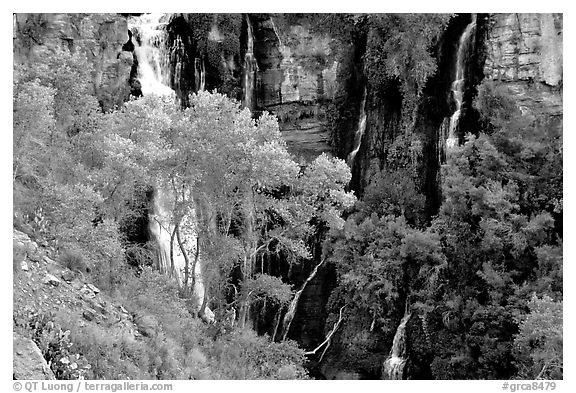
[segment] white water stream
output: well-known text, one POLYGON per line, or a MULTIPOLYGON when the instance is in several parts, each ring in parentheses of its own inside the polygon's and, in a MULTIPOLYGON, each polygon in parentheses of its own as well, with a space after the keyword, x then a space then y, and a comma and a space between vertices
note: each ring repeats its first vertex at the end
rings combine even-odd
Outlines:
MULTIPOLYGON (((138 59, 138 78, 141 84, 143 95, 175 95, 174 91, 166 85, 168 76, 167 68, 169 64, 165 56, 166 33, 164 29, 163 14, 146 14, 139 17, 130 17, 128 26, 141 37, 141 43, 134 42, 136 54, 138 59)), ((174 228, 174 221, 171 215, 173 208, 173 195, 160 187, 156 187, 153 206, 149 214, 149 230, 158 247, 158 267, 161 272, 173 276, 181 287, 184 282, 185 270, 186 265, 184 255, 175 236, 171 238, 174 228), (170 257, 171 245, 174 263, 173 269, 170 257)), ((190 263, 190 270, 195 259, 197 242, 196 215, 193 203, 180 224, 181 238, 190 263)), ((195 285, 192 291, 199 309, 202 303, 205 291, 202 274, 202 258, 197 258, 194 272, 189 272, 190 276, 194 273, 195 285)), ((205 313, 205 318, 210 322, 214 320, 214 313, 207 307, 205 313)), ((204 81, 203 75, 200 80, 200 87, 204 88, 204 81)), ((200 66, 202 76, 203 74, 203 62, 200 66)))
POLYGON ((464 31, 459 41, 456 62, 456 75, 455 79, 452 83, 451 89, 454 100, 456 104, 456 109, 450 118, 448 134, 446 142, 446 147, 450 149, 458 144, 457 128, 459 123, 463 98, 466 77, 465 73, 466 59, 468 45, 468 41, 472 38, 476 25, 476 21, 474 17, 471 22, 464 31))
POLYGON ((367 92, 367 88, 365 87, 361 103, 359 120, 357 128, 355 133, 353 149, 347 158, 347 162, 350 168, 352 168, 354 163, 355 158, 359 150, 366 127, 367 116, 365 108, 367 92))
POLYGON ((406 325, 412 314, 406 313, 402 319, 397 329, 395 336, 394 336, 392 348, 389 356, 383 364, 383 378, 389 380, 399 380, 403 379, 405 366, 407 361, 406 354, 407 356, 406 335, 406 325))

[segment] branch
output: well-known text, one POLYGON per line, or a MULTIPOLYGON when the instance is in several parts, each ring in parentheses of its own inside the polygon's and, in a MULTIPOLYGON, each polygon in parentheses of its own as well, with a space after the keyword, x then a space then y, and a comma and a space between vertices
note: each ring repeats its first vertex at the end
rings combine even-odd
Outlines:
POLYGON ((342 313, 345 307, 345 305, 340 308, 339 313, 339 317, 338 321, 334 324, 333 328, 326 337, 326 339, 317 347, 312 351, 306 352, 305 355, 312 355, 316 354, 316 352, 326 344, 327 344, 320 358, 319 362, 321 362, 323 358, 323 357, 330 345, 332 336, 333 336, 339 327, 343 319, 342 313))

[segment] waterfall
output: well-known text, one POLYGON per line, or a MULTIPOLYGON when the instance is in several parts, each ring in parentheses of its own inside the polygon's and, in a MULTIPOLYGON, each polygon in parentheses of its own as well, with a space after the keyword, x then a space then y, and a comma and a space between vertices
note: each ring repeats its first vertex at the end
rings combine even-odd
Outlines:
POLYGON ((354 162, 355 158, 359 150, 366 126, 366 122, 367 118, 365 108, 367 93, 367 87, 364 88, 363 97, 361 103, 359 120, 357 128, 354 139, 354 147, 347 159, 348 164, 352 169, 354 162))
POLYGON ((389 356, 383 364, 382 371, 383 378, 389 380, 399 380, 403 379, 405 365, 407 360, 406 355, 407 355, 406 336, 406 325, 411 316, 411 313, 406 313, 400 323, 395 334, 391 351, 389 356))
POLYGON ((204 91, 205 89, 205 69, 204 60, 199 58, 195 58, 195 63, 194 61, 195 69, 195 83, 196 91, 204 91))
MULTIPOLYGON (((153 208, 149 215, 149 229, 155 242, 158 246, 158 267, 161 272, 165 274, 172 275, 180 287, 184 283, 184 279, 186 264, 185 258, 175 236, 172 245, 174 264, 172 271, 170 257, 171 239, 171 235, 174 230, 174 226, 171 219, 171 211, 170 207, 171 203, 170 195, 157 186, 153 201, 153 208)), ((180 228, 187 228, 181 231, 182 237, 182 242, 190 262, 190 269, 197 251, 196 213, 194 207, 189 207, 188 212, 181 221, 180 228)), ((193 295, 199 310, 202 303, 205 290, 203 280, 201 258, 198 258, 193 272, 195 280, 195 285, 193 289, 193 295)), ((211 310, 206 307, 206 315, 209 320, 213 320, 214 316, 211 310)))
POLYGON ((143 95, 148 95, 152 94, 161 95, 171 95, 175 92, 168 86, 169 82, 167 69, 169 65, 169 54, 166 50, 166 40, 167 36, 165 28, 166 23, 161 21, 165 14, 145 14, 139 17, 130 17, 128 21, 129 28, 133 33, 133 37, 137 37, 134 41, 136 55, 138 62, 138 79, 141 85, 141 90, 143 95))
POLYGON ((250 109, 250 111, 254 111, 254 105, 255 83, 258 67, 256 59, 254 55, 254 38, 252 25, 248 15, 246 15, 247 29, 247 47, 244 62, 244 83, 243 87, 244 107, 250 109))
POLYGON ((300 298, 306 286, 316 275, 320 266, 324 263, 325 259, 323 259, 320 263, 316 265, 302 286, 301 289, 296 292, 294 297, 291 302, 285 315, 283 319, 282 328, 282 341, 286 339, 290 327, 293 319, 295 315, 300 298))
MULTIPOLYGON (((161 21, 163 14, 146 14, 142 16, 129 18, 129 26, 134 35, 139 37, 134 44, 138 62, 138 78, 141 84, 141 90, 144 95, 154 94, 162 96, 175 95, 174 91, 167 85, 168 81, 170 55, 166 48, 166 36, 165 23, 161 21)), ((171 218, 171 194, 161 187, 157 187, 153 200, 153 207, 149 214, 149 230, 158 248, 158 268, 161 273, 173 276, 180 287, 184 282, 186 263, 185 258, 177 240, 171 241, 171 235, 174 230, 173 220, 171 218), (171 243, 174 263, 173 269, 170 257, 171 243)), ((190 261, 190 268, 195 259, 197 242, 196 217, 194 205, 192 203, 179 226, 187 229, 181 231, 183 245, 190 261)), ((202 304, 205 290, 202 273, 202 259, 198 257, 194 271, 189 273, 194 275, 195 285, 192 291, 199 310, 202 304)), ((214 322, 214 313, 206 306, 205 313, 206 319, 210 322, 214 322)), ((201 62, 202 77, 200 79, 200 85, 203 91, 204 85, 204 66, 201 62)))
POLYGON ((448 136, 446 141, 446 145, 448 149, 452 148, 458 144, 457 129, 460 117, 466 78, 465 72, 466 58, 469 41, 473 35, 476 25, 476 20, 474 15, 471 22, 465 29, 459 41, 456 62, 456 75, 455 79, 452 83, 451 90, 453 98, 456 104, 456 109, 450 118, 448 127, 448 136))

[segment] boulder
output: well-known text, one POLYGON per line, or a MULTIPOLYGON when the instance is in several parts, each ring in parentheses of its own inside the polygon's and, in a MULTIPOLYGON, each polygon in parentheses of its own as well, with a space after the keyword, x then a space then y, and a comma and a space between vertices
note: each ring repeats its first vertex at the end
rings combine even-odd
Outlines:
POLYGON ((83 296, 84 299, 91 299, 95 298, 95 295, 93 291, 89 289, 85 284, 81 289, 80 291, 83 296))
POLYGON ((47 273, 43 280, 44 284, 48 284, 50 285, 57 286, 59 285, 61 281, 58 278, 51 274, 47 273))
POLYGON ((13 335, 13 378, 19 380, 37 380, 56 379, 52 371, 48 366, 40 350, 32 340, 24 337, 14 332, 13 335))
POLYGON ((90 283, 86 284, 87 288, 89 289, 96 294, 100 293, 100 290, 92 284, 88 284, 90 283))
POLYGON ((86 320, 90 321, 94 320, 95 316, 94 310, 85 310, 82 315, 86 320))

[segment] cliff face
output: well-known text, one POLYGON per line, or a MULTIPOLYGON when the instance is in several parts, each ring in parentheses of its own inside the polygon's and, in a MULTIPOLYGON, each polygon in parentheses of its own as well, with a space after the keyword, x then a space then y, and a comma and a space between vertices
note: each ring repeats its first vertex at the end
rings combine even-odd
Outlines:
POLYGON ((288 20, 285 16, 258 15, 250 17, 254 33, 254 53, 258 66, 256 89, 256 109, 268 111, 277 115, 280 121, 280 129, 292 152, 309 160, 324 152, 332 152, 328 142, 330 133, 326 119, 327 104, 334 100, 339 81, 337 77, 338 55, 333 49, 334 40, 329 36, 311 32, 309 26, 305 21, 294 18, 288 20))
POLYGON ((51 46, 65 48, 72 52, 79 51, 85 53, 90 63, 94 65, 93 82, 95 92, 103 109, 108 110, 116 105, 120 105, 129 98, 130 90, 128 81, 133 60, 132 53, 124 45, 129 41, 126 19, 120 15, 112 14, 14 14, 13 21, 13 52, 15 62, 32 62, 41 46, 51 46))
POLYGON ((562 51, 563 43, 563 19, 562 14, 495 14, 490 16, 490 28, 485 41, 486 61, 484 67, 485 78, 507 87, 523 114, 537 118, 548 117, 561 122, 562 113, 563 59, 562 51))

